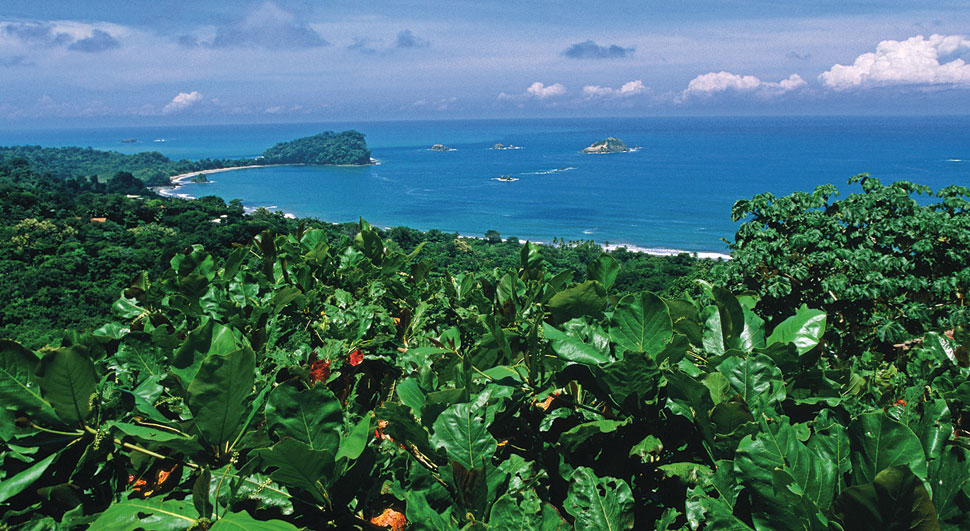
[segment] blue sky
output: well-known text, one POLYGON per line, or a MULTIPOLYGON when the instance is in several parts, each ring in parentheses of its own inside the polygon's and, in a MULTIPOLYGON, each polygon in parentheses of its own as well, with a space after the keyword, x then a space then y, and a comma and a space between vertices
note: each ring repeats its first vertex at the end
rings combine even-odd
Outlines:
POLYGON ((739 114, 970 114, 970 12, 970 2, 830 1, 801 3, 733 0, 676 2, 480 1, 287 1, 224 2, 4 0, 0 7, 0 125, 199 123, 567 116, 739 114))

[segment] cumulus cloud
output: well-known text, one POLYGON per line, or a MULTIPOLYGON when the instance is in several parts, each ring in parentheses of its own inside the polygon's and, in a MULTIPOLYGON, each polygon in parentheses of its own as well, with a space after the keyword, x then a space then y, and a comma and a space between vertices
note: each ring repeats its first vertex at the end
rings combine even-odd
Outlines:
POLYGON ((543 83, 537 81, 530 85, 523 94, 510 94, 503 92, 498 95, 498 100, 517 101, 537 99, 541 100, 564 95, 567 91, 566 87, 560 83, 557 83, 547 86, 543 83))
POLYGON ((120 47, 120 43, 110 34, 100 29, 93 29, 91 36, 75 41, 67 49, 88 53, 97 53, 113 49, 120 47))
POLYGON ((196 91, 188 92, 181 92, 170 101, 162 110, 162 114, 170 114, 179 112, 202 101, 203 97, 202 94, 196 91))
POLYGON ((744 76, 724 71, 719 72, 712 72, 698 76, 691 80, 687 88, 676 99, 681 102, 693 95, 708 95, 727 91, 753 93, 763 96, 773 96, 796 90, 807 84, 798 74, 793 74, 788 78, 778 82, 765 82, 754 76, 748 75, 744 76))
MULTIPOLYGON (((263 48, 274 50, 312 48, 330 45, 322 37, 305 22, 292 13, 280 8, 271 2, 267 2, 243 18, 229 25, 217 28, 214 39, 209 45, 214 48, 232 48, 236 47, 263 48)), ((191 45, 191 40, 180 38, 180 42, 191 45)))
POLYGON ((852 65, 837 64, 818 76, 825 86, 836 90, 906 84, 935 85, 970 85, 970 67, 962 58, 953 58, 955 54, 970 52, 970 40, 958 35, 946 36, 935 34, 926 39, 921 34, 903 41, 885 40, 877 45, 876 51, 863 54, 857 57, 852 65))
POLYGON ((397 48, 422 48, 430 46, 430 43, 426 40, 416 36, 411 30, 405 29, 398 33, 394 46, 397 48))
POLYGON ((634 47, 626 48, 614 44, 609 46, 602 46, 591 40, 583 41, 572 45, 562 52, 562 55, 570 58, 581 59, 603 59, 624 58, 636 51, 634 47))
POLYGON ((641 80, 634 80, 626 83, 617 89, 610 87, 603 87, 595 85, 588 85, 583 87, 583 94, 587 99, 605 97, 621 97, 632 96, 643 92, 647 89, 641 80))
POLYGON ((536 98, 543 99, 562 95, 566 93, 566 87, 560 83, 556 83, 547 87, 541 82, 534 82, 526 91, 528 94, 536 98))

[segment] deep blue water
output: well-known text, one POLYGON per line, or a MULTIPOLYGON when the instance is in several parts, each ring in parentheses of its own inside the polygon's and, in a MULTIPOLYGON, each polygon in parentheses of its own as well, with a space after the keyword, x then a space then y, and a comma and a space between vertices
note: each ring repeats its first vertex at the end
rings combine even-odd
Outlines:
POLYGON ((213 174, 210 183, 185 185, 178 193, 239 198, 248 206, 272 206, 299 216, 312 216, 331 221, 354 221, 360 216, 381 227, 400 225, 480 236, 490 229, 526 240, 551 241, 553 237, 695 251, 725 251, 721 238, 731 239, 737 227, 729 218, 733 202, 766 191, 778 196, 832 182, 848 193, 859 189, 845 184, 850 176, 866 171, 885 182, 904 179, 938 188, 951 184, 970 185, 970 117, 686 117, 410 122, 384 122, 36 130, 0 130, 0 145, 86 146, 129 153, 156 150, 172 158, 254 157, 274 143, 327 130, 356 129, 364 133, 379 165, 367 167, 278 167, 213 174), (633 153, 583 156, 578 150, 610 135, 643 148, 633 153), (500 151, 489 149, 496 143, 515 144, 523 149, 500 151), (435 152, 428 149, 434 143, 443 143, 456 151, 435 152), (516 182, 495 181, 501 174, 516 177, 516 182), (123 138, 138 138, 138 143, 120 144, 123 138))

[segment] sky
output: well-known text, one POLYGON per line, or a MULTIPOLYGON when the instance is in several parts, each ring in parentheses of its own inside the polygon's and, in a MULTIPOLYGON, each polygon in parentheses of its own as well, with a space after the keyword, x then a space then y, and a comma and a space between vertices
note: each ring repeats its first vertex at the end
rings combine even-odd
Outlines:
POLYGON ((674 2, 615 0, 611 2, 438 0, 406 1, 230 1, 4 0, 0 4, 0 127, 281 122, 368 120, 687 115, 970 114, 970 1, 821 1, 711 0, 674 2))

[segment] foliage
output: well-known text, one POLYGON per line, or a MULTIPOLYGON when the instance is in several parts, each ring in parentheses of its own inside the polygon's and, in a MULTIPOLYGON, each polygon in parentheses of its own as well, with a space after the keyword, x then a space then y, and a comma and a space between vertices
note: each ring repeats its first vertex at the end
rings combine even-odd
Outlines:
POLYGON ((822 355, 825 320, 816 310, 801 308, 772 330, 754 311, 756 299, 704 283, 698 298, 681 300, 640 293, 617 297, 618 262, 607 254, 590 261, 585 282, 570 282, 571 271, 553 272, 538 245, 526 243, 514 268, 431 277, 418 248, 406 254, 362 220, 355 235, 333 243, 322 229, 299 229, 284 236, 266 232, 221 258, 196 245, 177 253, 162 276, 138 275, 113 305, 119 319, 88 333, 66 333, 60 347, 35 352, 10 341, 0 344, 0 438, 2 522, 11 526, 173 529, 235 527, 277 529, 364 528, 389 509, 402 513, 415 529, 507 529, 512 521, 528 529, 853 529, 860 525, 914 529, 966 528, 970 486, 965 419, 969 418, 965 329, 927 337, 891 364, 863 356, 844 361, 822 355))
POLYGON ((772 323, 788 316, 803 303, 829 314, 829 330, 826 337, 834 350, 850 356, 871 350, 891 355, 894 346, 934 330, 947 329, 970 321, 966 300, 970 283, 970 258, 964 250, 970 247, 970 188, 950 186, 933 194, 928 187, 900 181, 886 186, 864 173, 849 180, 860 184, 863 190, 838 201, 829 200, 838 194, 832 185, 819 186, 813 193, 796 193, 779 199, 768 193, 735 203, 731 217, 743 221, 731 246, 733 260, 721 267, 719 281, 741 290, 753 290, 761 297, 757 307, 772 323), (932 200, 915 198, 914 193, 936 198, 932 200))
POLYGON ((302 164, 341 165, 358 165, 371 163, 370 152, 364 140, 364 135, 356 131, 349 130, 338 133, 328 131, 319 134, 290 141, 278 143, 264 152, 263 157, 263 162, 271 164, 289 164, 298 163, 302 164))
MULTIPOLYGON (((240 203, 208 196, 194 201, 156 196, 142 186, 136 198, 108 193, 108 188, 132 181, 123 176, 104 184, 82 179, 57 179, 36 173, 27 163, 14 161, 0 166, 0 290, 5 296, 0 309, 0 336, 37 348, 59 340, 60 330, 95 328, 111 317, 108 308, 120 289, 138 272, 145 270, 153 277, 161 275, 174 255, 192 244, 201 244, 218 258, 224 258, 237 246, 246 244, 261 231, 290 232, 302 225, 323 230, 332 243, 357 232, 357 224, 336 225, 312 219, 292 219, 261 209, 246 215, 240 203)), ((515 267, 521 246, 514 238, 495 244, 438 231, 423 232, 398 226, 381 233, 389 245, 410 252, 423 244, 421 257, 429 259, 431 278, 443 278, 448 274, 515 267)), ((661 293, 679 293, 689 286, 688 279, 705 272, 709 262, 687 257, 658 257, 618 250, 612 253, 623 266, 616 282, 620 293, 649 289, 661 293)), ((571 270, 576 278, 583 278, 588 264, 602 251, 592 241, 542 248, 553 271, 571 270)))

